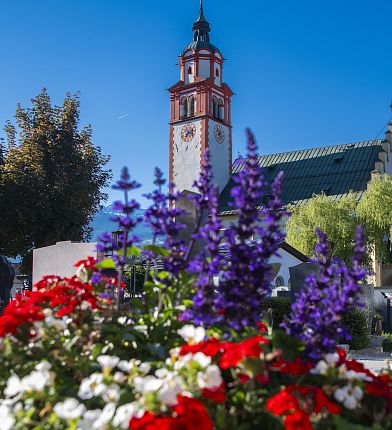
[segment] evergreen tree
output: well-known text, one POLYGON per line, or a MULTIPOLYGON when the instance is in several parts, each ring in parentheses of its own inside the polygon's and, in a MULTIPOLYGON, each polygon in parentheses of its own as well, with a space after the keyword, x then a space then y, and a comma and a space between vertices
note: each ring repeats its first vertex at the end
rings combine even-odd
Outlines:
POLYGON ((103 155, 100 148, 93 145, 91 127, 86 127, 79 131, 79 116, 80 106, 79 95, 74 96, 67 94, 61 106, 53 106, 47 92, 44 88, 32 102, 31 108, 22 108, 19 104, 16 111, 16 128, 8 121, 5 127, 7 149, 3 155, 3 163, 0 168, 0 253, 11 257, 22 256, 25 267, 30 267, 32 250, 38 247, 50 245, 63 240, 83 241, 89 238, 91 234, 90 221, 99 208, 106 195, 100 190, 107 185, 111 176, 109 171, 104 168, 110 158, 103 155))

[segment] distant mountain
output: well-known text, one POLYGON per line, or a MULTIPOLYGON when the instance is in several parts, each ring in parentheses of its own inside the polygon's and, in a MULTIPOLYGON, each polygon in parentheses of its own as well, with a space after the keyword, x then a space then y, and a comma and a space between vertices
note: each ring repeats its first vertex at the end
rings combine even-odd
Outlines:
MULTIPOLYGON (((105 232, 111 232, 116 230, 116 224, 110 220, 111 217, 118 214, 118 212, 114 211, 111 205, 106 207, 105 207, 98 212, 94 218, 91 224, 93 231, 92 240, 97 242, 99 235, 105 232)), ((133 232, 139 239, 141 243, 146 243, 151 242, 152 238, 152 234, 148 226, 146 226, 144 222, 141 222, 136 228, 133 232)), ((137 216, 143 217, 145 211, 143 209, 139 209, 134 215, 137 216)))

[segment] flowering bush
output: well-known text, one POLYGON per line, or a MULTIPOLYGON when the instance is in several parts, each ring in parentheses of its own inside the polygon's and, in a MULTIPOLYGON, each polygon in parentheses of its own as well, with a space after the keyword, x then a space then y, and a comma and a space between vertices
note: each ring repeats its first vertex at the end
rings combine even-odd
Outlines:
POLYGON ((167 196, 161 191, 165 182, 159 169, 155 173, 156 190, 146 196, 153 201, 143 220, 153 229, 154 243, 139 249, 131 231, 141 220, 133 217, 138 204, 127 196, 137 186, 125 169, 116 187, 125 192, 125 202, 115 203, 124 214, 114 219, 122 232, 117 241, 104 234, 98 249, 114 253, 113 257, 96 260, 92 258, 76 263, 77 273, 73 278, 46 277, 36 285, 35 291, 19 296, 9 304, 0 320, 0 393, 0 430, 48 429, 147 430, 272 429, 391 429, 392 385, 391 368, 376 376, 336 348, 337 341, 347 334, 341 324, 342 316, 358 302, 359 283, 366 274, 360 266, 363 249, 363 234, 358 230, 352 267, 348 268, 331 257, 327 240, 320 231, 316 259, 320 267, 320 275, 309 278, 282 329, 272 330, 260 320, 264 300, 269 294, 272 276, 268 260, 275 253, 282 238, 278 222, 286 213, 281 210, 280 195, 282 178, 280 174, 272 185, 273 198, 260 207, 264 190, 270 193, 257 162, 256 146, 253 137, 249 134, 249 156, 233 190, 233 204, 238 212, 239 222, 222 231, 218 213, 218 193, 212 182, 207 154, 195 199, 201 215, 193 239, 187 244, 181 236, 182 227, 177 220, 182 211, 174 204, 178 198, 172 186, 167 196), (149 268, 142 295, 126 303, 122 300, 127 259, 131 256, 144 257, 149 268), (194 256, 195 240, 204 241, 204 252, 194 256), (165 270, 156 270, 158 258, 165 270))

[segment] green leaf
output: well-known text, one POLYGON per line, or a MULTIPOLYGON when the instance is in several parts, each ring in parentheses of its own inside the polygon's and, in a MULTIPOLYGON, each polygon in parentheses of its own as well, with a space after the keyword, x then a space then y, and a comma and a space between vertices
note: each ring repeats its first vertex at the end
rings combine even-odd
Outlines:
POLYGON ((144 250, 152 252, 156 255, 163 257, 167 257, 170 253, 170 252, 168 249, 152 244, 148 245, 145 245, 143 248, 144 250))
POLYGON ((116 269, 116 265, 113 259, 109 258, 105 258, 105 259, 98 263, 97 263, 95 267, 101 269, 116 269))
POLYGON ((303 343, 298 339, 294 337, 287 335, 283 330, 277 330, 272 333, 272 342, 275 348, 282 350, 282 355, 284 360, 289 361, 293 361, 304 348, 303 343))
MULTIPOLYGON (((141 251, 140 250, 137 246, 133 246, 128 248, 127 247, 126 256, 129 257, 141 257, 142 255, 141 251)), ((123 250, 118 251, 119 256, 123 256, 123 250)))

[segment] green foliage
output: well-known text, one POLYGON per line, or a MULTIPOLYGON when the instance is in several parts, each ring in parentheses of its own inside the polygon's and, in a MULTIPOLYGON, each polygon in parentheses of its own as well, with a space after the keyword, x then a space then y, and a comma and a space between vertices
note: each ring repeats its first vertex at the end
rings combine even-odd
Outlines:
POLYGON ((378 260, 386 262, 390 261, 389 244, 384 238, 390 238, 392 233, 392 218, 390 214, 392 205, 392 177, 388 175, 379 175, 372 179, 366 191, 358 203, 352 194, 335 201, 326 195, 317 195, 310 199, 303 205, 290 208, 292 215, 287 224, 287 242, 311 258, 316 242, 314 231, 318 226, 327 234, 332 246, 332 253, 349 264, 352 253, 352 239, 357 225, 361 224, 365 229, 369 247, 369 252, 367 256, 367 263, 369 264, 371 251, 375 249, 378 260))
POLYGON ((129 266, 126 268, 125 275, 129 292, 131 295, 135 294, 139 294, 143 291, 144 281, 145 283, 146 273, 147 269, 143 266, 138 266, 136 265, 131 267, 129 266))
POLYGON ((108 157, 102 155, 100 148, 94 146, 92 142, 92 132, 90 126, 79 130, 79 116, 80 104, 78 95, 74 96, 67 94, 61 106, 53 106, 46 90, 42 90, 28 108, 17 107, 15 116, 16 127, 9 122, 4 126, 7 139, 7 150, 2 154, 0 166, 0 223, 2 227, 0 233, 0 253, 13 257, 19 255, 23 257, 25 266, 29 264, 32 249, 53 244, 62 240, 80 241, 89 238, 91 230, 88 226, 93 216, 100 207, 100 202, 107 197, 100 190, 107 185, 111 174, 103 168, 108 161, 108 157))
POLYGON ((313 252, 317 241, 314 231, 317 227, 321 228, 327 235, 331 243, 332 251, 335 255, 341 258, 348 264, 352 255, 352 240, 358 221, 355 210, 356 206, 355 198, 351 195, 345 197, 340 200, 333 200, 325 195, 317 195, 302 206, 290 208, 292 215, 288 222, 287 229, 287 242, 302 252, 309 257, 313 256, 313 252))
POLYGON ((385 338, 382 343, 383 351, 386 352, 392 352, 392 334, 388 333, 387 334, 383 334, 383 335, 385 338))
POLYGON ((292 301, 288 298, 284 297, 270 297, 272 298, 267 298, 263 300, 263 310, 266 311, 270 308, 273 310, 273 329, 278 329, 283 320, 285 316, 289 316, 291 312, 292 301))
POLYGON ((355 350, 367 348, 369 346, 368 331, 368 317, 365 311, 360 309, 354 309, 345 315, 342 322, 344 327, 348 330, 352 337, 352 339, 349 343, 350 347, 355 350))
POLYGON ((389 262, 388 244, 384 238, 391 238, 392 234, 392 219, 391 215, 392 201, 392 177, 388 175, 377 175, 370 183, 366 192, 360 201, 357 208, 358 216, 362 224, 365 226, 375 245, 378 256, 381 261, 389 262))

